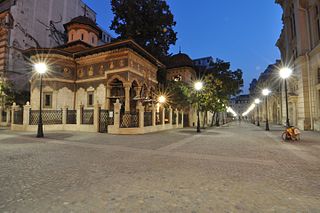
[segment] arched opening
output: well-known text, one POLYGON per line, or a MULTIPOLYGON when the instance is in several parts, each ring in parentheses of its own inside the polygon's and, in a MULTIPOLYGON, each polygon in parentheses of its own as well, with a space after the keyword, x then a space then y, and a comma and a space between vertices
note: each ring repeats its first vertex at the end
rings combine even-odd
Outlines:
POLYGON ((110 100, 110 108, 111 110, 114 108, 114 104, 118 98, 123 105, 122 109, 123 108, 124 109, 125 100, 124 102, 125 95, 125 93, 124 89, 123 82, 117 78, 116 78, 110 82, 108 86, 111 87, 110 93, 110 97, 108 97, 110 100))
POLYGON ((138 84, 137 81, 134 80, 132 83, 130 90, 130 110, 131 112, 135 112, 136 111, 137 101, 141 100, 140 99, 140 89, 138 84))

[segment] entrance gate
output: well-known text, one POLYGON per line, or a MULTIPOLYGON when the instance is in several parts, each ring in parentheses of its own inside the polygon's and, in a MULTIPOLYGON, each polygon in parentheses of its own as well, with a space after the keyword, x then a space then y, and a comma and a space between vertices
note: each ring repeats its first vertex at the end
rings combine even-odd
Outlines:
POLYGON ((108 125, 113 125, 114 123, 114 116, 113 111, 100 109, 99 112, 99 132, 102 133, 108 133, 108 125))

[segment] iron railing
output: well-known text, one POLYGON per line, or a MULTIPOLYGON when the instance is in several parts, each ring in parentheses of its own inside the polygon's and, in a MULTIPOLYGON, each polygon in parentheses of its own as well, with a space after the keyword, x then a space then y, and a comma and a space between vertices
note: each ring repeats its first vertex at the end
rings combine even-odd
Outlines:
POLYGON ((77 110, 71 110, 67 109, 67 117, 66 115, 67 119, 66 123, 69 124, 77 124, 77 110))
POLYGON ((120 128, 134 128, 139 127, 139 113, 137 112, 125 112, 120 114, 120 128))
POLYGON ((182 124, 182 113, 179 113, 178 116, 178 124, 182 124))
POLYGON ((81 122, 82 120, 81 124, 89 125, 93 125, 94 119, 94 110, 86 109, 85 111, 83 108, 82 113, 82 117, 81 122))
POLYGON ((107 133, 108 131, 108 125, 114 125, 114 113, 113 111, 100 109, 99 116, 99 132, 103 133, 107 133))
POLYGON ((176 121, 177 115, 175 112, 173 112, 172 117, 172 124, 175 125, 176 125, 176 121))
MULTIPOLYGON (((42 121, 43 125, 53 125, 62 124, 62 110, 42 110, 42 121)), ((40 110, 30 110, 29 122, 30 125, 37 125, 39 120, 40 112, 40 110)))
POLYGON ((14 118, 13 122, 14 124, 18 124, 22 125, 23 123, 23 111, 24 110, 20 109, 19 110, 14 112, 14 118))
POLYGON ((144 112, 144 124, 145 128, 147 126, 152 126, 152 112, 144 112))
POLYGON ((170 122, 170 111, 166 110, 165 113, 165 124, 169 124, 170 122))
POLYGON ((2 118, 1 122, 6 122, 7 116, 7 112, 5 111, 0 112, 2 113, 2 118))

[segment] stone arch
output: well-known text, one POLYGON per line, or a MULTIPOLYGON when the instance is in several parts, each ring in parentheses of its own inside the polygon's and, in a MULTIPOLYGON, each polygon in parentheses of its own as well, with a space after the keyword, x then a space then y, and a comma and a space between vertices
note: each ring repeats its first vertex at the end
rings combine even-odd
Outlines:
POLYGON ((123 83, 124 84, 128 82, 125 78, 119 75, 113 75, 109 80, 108 78, 107 85, 107 86, 111 86, 109 85, 113 80, 117 79, 123 83))

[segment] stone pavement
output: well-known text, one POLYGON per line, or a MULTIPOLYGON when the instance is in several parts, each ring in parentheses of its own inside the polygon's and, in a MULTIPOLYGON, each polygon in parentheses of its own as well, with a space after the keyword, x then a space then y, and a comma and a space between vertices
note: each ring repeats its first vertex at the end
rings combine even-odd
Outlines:
POLYGON ((219 128, 208 128, 198 135, 194 129, 186 129, 134 136, 115 136, 103 134, 65 132, 45 133, 46 139, 36 139, 32 133, 11 132, 5 129, 0 129, 0 212, 320 212, 320 133, 302 132, 302 142, 286 143, 280 141, 281 129, 273 128, 269 133, 258 127, 244 122, 240 124, 235 122, 219 128))

